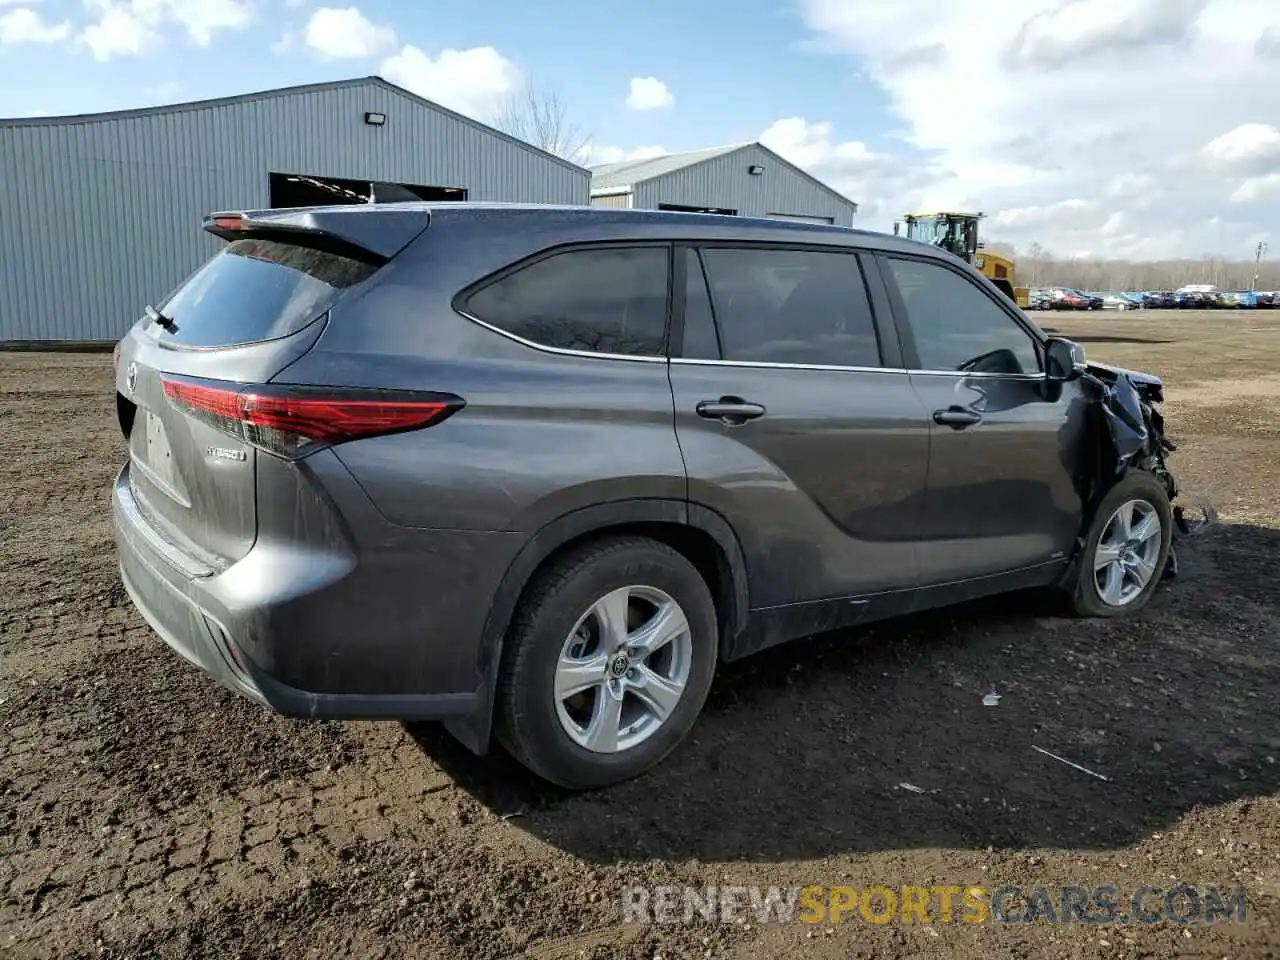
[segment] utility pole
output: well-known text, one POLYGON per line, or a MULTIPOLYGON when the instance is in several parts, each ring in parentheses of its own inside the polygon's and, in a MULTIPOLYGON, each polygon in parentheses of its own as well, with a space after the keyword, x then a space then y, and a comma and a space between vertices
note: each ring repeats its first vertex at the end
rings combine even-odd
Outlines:
POLYGON ((1266 241, 1259 241, 1256 246, 1255 267, 1255 271, 1250 289, 1251 293, 1255 292, 1260 272, 1260 261, 1267 251, 1268 245, 1266 241))

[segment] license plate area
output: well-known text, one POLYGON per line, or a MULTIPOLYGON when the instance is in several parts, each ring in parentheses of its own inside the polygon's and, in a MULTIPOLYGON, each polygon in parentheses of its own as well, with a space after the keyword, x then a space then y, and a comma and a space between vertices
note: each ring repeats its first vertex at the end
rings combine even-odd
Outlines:
POLYGON ((142 407, 139 411, 140 422, 135 421, 134 439, 132 444, 133 460, 148 480, 172 498, 185 504, 185 498, 179 494, 177 472, 167 432, 162 417, 142 407))
POLYGON ((172 486, 174 470, 172 458, 172 452, 164 425, 160 417, 149 411, 145 411, 145 420, 146 462, 151 471, 168 486, 172 486))

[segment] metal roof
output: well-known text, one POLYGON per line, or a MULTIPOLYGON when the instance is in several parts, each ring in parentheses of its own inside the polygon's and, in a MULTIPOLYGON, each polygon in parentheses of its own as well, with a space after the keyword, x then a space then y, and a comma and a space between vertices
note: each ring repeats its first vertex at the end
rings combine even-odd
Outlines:
POLYGON ((730 145, 664 155, 657 157, 624 161, 589 167, 592 177, 592 191, 618 189, 669 174, 681 169, 734 152, 751 144, 741 143, 730 145))
POLYGON ((42 126, 89 123, 167 114, 274 98, 327 89, 367 86, 379 86, 459 122, 480 130, 572 169, 581 171, 585 168, 518 138, 417 95, 376 75, 270 89, 225 97, 161 105, 143 108, 74 115, 9 118, 0 118, 0 127, 42 126))
POLYGON ((767 154, 802 178, 809 181, 844 204, 848 204, 856 211, 859 205, 814 176, 757 141, 664 155, 654 158, 624 161, 588 167, 591 174, 591 195, 597 196, 629 192, 635 184, 655 179, 745 149, 754 148, 767 154))

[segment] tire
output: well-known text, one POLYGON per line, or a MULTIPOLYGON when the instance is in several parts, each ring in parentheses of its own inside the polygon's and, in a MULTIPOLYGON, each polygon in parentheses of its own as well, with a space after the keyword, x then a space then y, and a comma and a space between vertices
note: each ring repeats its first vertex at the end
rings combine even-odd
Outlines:
POLYGON ((1149 473, 1135 470, 1130 472, 1103 497, 1094 514, 1076 568, 1071 594, 1073 609, 1078 615, 1092 617, 1114 617, 1136 613, 1147 604, 1160 583, 1170 550, 1174 520, 1165 487, 1149 473), (1117 568, 1114 562, 1100 571, 1096 565, 1106 557, 1099 557, 1099 551, 1119 539, 1120 528, 1112 524, 1120 509, 1128 504, 1133 510, 1133 526, 1140 529, 1146 516, 1155 517, 1160 529, 1132 551, 1120 550, 1117 555, 1139 561, 1119 567, 1121 592, 1109 599, 1106 591, 1099 587, 1107 585, 1117 568), (1146 578, 1138 589, 1139 579, 1144 573, 1146 578))
POLYGON ((560 786, 578 790, 602 787, 629 779, 656 765, 684 739, 703 707, 715 671, 718 632, 716 610, 706 582, 690 561, 667 545, 642 537, 625 537, 592 543, 566 554, 535 575, 522 598, 504 644, 496 700, 496 735, 507 751, 538 776, 560 786), (621 675, 615 642, 604 642, 622 635, 607 624, 626 620, 632 642, 642 635, 637 629, 657 609, 672 613, 671 601, 689 629, 675 633, 652 657, 630 657, 621 675), (596 684, 562 700, 557 696, 558 676, 561 690, 573 689, 568 679, 596 684), (663 693, 668 712, 662 720, 652 703, 663 693), (678 699, 670 693, 683 677, 678 699), (611 727, 620 733, 614 741, 606 733, 611 727), (617 703, 619 714, 601 710, 617 703), (650 682, 655 677, 667 680, 666 686, 650 682))

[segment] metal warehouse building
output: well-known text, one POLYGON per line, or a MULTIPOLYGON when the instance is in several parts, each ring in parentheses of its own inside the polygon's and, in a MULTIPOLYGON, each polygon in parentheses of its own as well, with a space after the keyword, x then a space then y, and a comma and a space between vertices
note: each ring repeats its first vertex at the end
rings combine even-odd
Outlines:
POLYGON ((591 204, 597 206, 685 211, 783 219, 851 226, 858 205, 759 143, 747 143, 597 166, 591 169, 591 204))
POLYGON ((118 339, 140 315, 145 304, 157 302, 221 246, 200 228, 203 217, 213 211, 404 199, 437 199, 588 204, 591 174, 585 169, 416 96, 375 76, 149 109, 57 118, 0 120, 0 208, 10 220, 0 256, 0 341, 118 339))

